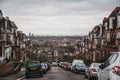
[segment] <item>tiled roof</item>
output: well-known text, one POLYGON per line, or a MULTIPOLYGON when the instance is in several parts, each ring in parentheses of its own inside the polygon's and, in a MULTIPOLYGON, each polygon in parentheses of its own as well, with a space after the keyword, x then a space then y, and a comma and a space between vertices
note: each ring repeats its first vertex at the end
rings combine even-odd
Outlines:
POLYGON ((116 14, 120 11, 120 7, 116 7, 109 16, 110 17, 114 17, 116 15, 118 15, 116 14))
POLYGON ((18 29, 18 28, 14 22, 11 22, 12 27, 18 29))

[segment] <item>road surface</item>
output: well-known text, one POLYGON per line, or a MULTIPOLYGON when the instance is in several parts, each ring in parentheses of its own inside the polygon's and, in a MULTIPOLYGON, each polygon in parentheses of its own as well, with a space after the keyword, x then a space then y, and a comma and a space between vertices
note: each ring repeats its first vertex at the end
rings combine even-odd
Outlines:
MULTIPOLYGON (((47 71, 47 75, 46 73, 43 78, 31 78, 26 80, 85 80, 86 80, 84 76, 84 74, 79 74, 73 73, 69 71, 67 71, 59 67, 52 67, 50 71, 48 73, 47 71)), ((25 80, 27 79, 23 79, 25 80)))
POLYGON ((86 79, 85 79, 84 74, 79 74, 73 73, 69 71, 67 71, 59 67, 51 67, 51 70, 50 70, 45 74, 44 75, 42 78, 34 78, 36 77, 27 79, 25 77, 25 72, 21 72, 17 74, 11 75, 7 77, 4 77, 0 78, 0 80, 88 80, 86 79))

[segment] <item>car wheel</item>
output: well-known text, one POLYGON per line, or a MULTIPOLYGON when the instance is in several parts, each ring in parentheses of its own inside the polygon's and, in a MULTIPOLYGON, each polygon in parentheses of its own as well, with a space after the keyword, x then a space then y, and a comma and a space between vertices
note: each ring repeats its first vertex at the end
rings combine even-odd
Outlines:
POLYGON ((43 74, 41 72, 40 77, 43 77, 43 74))
POLYGON ((85 78, 88 78, 87 74, 86 76, 85 74, 85 78))
POLYGON ((26 79, 28 79, 30 77, 26 75, 26 79))
POLYGON ((91 77, 89 77, 88 80, 93 80, 93 78, 91 77))
POLYGON ((78 74, 77 68, 75 71, 76 74, 78 74))

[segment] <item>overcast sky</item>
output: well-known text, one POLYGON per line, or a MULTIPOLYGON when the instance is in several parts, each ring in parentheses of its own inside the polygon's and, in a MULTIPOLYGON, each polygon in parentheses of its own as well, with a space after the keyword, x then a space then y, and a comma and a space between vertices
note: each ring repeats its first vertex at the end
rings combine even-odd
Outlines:
POLYGON ((30 32, 31 32, 38 35, 87 35, 89 31, 91 31, 94 26, 101 23, 104 17, 108 17, 109 15, 113 10, 116 6, 120 6, 120 0, 0 0, 0 8, 3 12, 4 16, 9 16, 10 19, 15 22, 19 29, 20 30, 21 30, 27 34, 30 32))

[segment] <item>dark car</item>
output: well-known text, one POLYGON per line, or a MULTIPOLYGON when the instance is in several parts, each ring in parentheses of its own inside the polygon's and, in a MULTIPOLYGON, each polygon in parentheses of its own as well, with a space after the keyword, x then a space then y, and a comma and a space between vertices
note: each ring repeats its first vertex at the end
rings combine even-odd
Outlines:
POLYGON ((78 73, 85 73, 86 67, 84 63, 78 63, 74 66, 73 71, 73 72, 78 73))
POLYGON ((43 71, 42 73, 41 63, 38 61, 29 61, 26 66, 26 78, 28 78, 34 76, 38 76, 43 77, 43 71))

